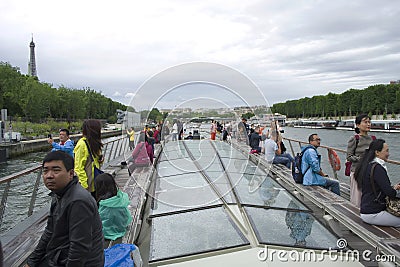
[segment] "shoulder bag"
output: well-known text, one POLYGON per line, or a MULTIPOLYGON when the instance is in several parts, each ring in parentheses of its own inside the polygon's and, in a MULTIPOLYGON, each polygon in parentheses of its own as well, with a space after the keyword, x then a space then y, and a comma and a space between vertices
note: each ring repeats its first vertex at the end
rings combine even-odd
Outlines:
MULTIPOLYGON (((345 164, 345 176, 350 176, 352 163, 351 161, 346 161, 345 164)), ((357 135, 359 134, 355 135, 356 142, 356 146, 355 146, 353 154, 355 154, 355 152, 357 148, 359 141, 359 135, 357 135)))
POLYGON ((84 140, 89 152, 89 155, 92 162, 94 168, 93 179, 94 179, 100 174, 104 173, 103 171, 96 167, 96 165, 94 163, 94 158, 90 148, 89 145, 86 140, 84 140))
MULTIPOLYGON (((391 198, 387 196, 385 199, 386 201, 386 211, 390 213, 395 216, 400 217, 400 199, 398 198, 391 198)), ((371 166, 370 179, 371 183, 374 194, 376 197, 375 201, 378 201, 379 196, 380 195, 376 196, 376 190, 373 178, 373 173, 375 166, 379 163, 373 163, 372 168, 371 166)))

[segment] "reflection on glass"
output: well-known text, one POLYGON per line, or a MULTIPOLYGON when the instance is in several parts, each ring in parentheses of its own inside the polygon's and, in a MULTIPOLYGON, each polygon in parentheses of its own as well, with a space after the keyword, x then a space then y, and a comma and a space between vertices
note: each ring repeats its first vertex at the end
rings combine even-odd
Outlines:
MULTIPOLYGON (((337 237, 333 234, 315 219, 310 219, 307 215, 303 218, 304 212, 300 211, 290 211, 292 213, 301 213, 297 214, 287 215, 288 210, 267 209, 251 207, 245 207, 245 210, 249 217, 250 222, 256 234, 257 238, 261 244, 270 244, 286 246, 291 246, 295 245, 308 248, 323 249, 336 248, 337 237), (302 227, 305 227, 304 231, 302 231, 302 227), (288 227, 288 222, 291 223, 288 227)), ((310 216, 313 214, 307 214, 310 216)))
POLYGON ((182 174, 190 172, 194 172, 198 171, 198 169, 190 159, 186 158, 182 159, 180 159, 165 161, 160 162, 157 166, 157 170, 158 176, 162 177, 182 174))
POLYGON ((152 230, 150 250, 150 261, 154 261, 174 257, 199 253, 206 251, 223 249, 225 248, 250 244, 247 240, 231 220, 222 207, 214 208, 153 218, 152 221, 152 230))
MULTIPOLYGON (((152 214, 158 214, 167 212, 171 212, 195 208, 218 204, 222 203, 218 196, 202 176, 200 173, 191 173, 182 175, 172 176, 161 178, 157 178, 154 193, 154 202, 152 214)), ((230 197, 230 194, 225 197, 230 197)))
POLYGON ((276 201, 277 197, 281 190, 284 190, 281 188, 275 187, 272 182, 272 178, 271 180, 268 176, 261 185, 258 191, 259 193, 260 198, 263 202, 263 205, 268 206, 272 206, 276 201))
MULTIPOLYGON (((311 233, 313 223, 315 219, 310 213, 305 212, 301 212, 287 211, 286 215, 285 220, 287 227, 291 230, 290 237, 294 239, 294 245, 303 247, 306 246, 306 239, 311 233)), ((288 208, 293 209, 299 209, 299 206, 295 202, 291 201, 289 204, 288 208)))

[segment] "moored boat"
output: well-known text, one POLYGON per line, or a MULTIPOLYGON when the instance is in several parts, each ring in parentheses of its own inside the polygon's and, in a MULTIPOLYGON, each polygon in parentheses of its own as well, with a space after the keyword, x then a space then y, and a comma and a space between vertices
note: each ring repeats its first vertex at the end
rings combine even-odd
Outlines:
POLYGON ((336 120, 294 120, 296 121, 287 122, 288 125, 299 128, 304 128, 323 129, 334 129, 337 127, 338 123, 338 121, 336 120))
MULTIPOLYGON (((371 120, 371 131, 380 132, 400 133, 400 120, 396 120, 390 119, 392 120, 371 120)), ((355 123, 354 119, 350 119, 348 120, 344 120, 340 121, 336 129, 347 130, 354 130, 355 124, 355 123)))

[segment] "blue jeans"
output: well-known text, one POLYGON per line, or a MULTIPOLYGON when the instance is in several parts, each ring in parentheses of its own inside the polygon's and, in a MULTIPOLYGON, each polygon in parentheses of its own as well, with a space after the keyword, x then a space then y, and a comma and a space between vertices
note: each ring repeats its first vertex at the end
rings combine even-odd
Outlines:
POLYGON ((283 164, 288 168, 290 169, 291 167, 291 163, 295 161, 294 160, 293 158, 290 154, 286 153, 284 153, 280 155, 275 155, 275 156, 273 160, 273 164, 283 164))
POLYGON ((338 181, 337 180, 329 179, 331 178, 326 178, 326 183, 324 187, 328 189, 334 193, 340 196, 340 186, 338 181))

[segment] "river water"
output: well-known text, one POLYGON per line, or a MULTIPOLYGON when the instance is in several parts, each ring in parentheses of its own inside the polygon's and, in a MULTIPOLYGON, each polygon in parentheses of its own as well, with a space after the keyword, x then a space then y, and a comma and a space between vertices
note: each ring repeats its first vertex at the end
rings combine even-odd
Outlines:
MULTIPOLYGON (((27 218, 30 201, 38 172, 33 173, 20 177, 12 181, 8 194, 7 203, 2 224, 0 227, 0 235, 1 235, 20 221, 27 218)), ((38 166, 42 161, 44 157, 48 152, 35 152, 13 159, 9 160, 5 163, 0 164, 0 178, 29 168, 38 166)), ((50 202, 50 198, 48 195, 50 191, 44 186, 42 179, 40 179, 40 184, 34 208, 34 212, 38 210, 50 202)), ((5 183, 0 186, 0 201, 2 198, 4 193, 5 183)), ((104 143, 112 141, 118 138, 118 136, 104 139, 101 141, 104 143)), ((107 152, 107 156, 112 153, 107 152)))
MULTIPOLYGON (((31 195, 31 190, 33 187, 38 173, 36 173, 22 177, 12 182, 7 202, 7 207, 4 214, 3 223, 0 229, 0 235, 15 225, 20 220, 27 217, 28 208, 31 195)), ((354 133, 353 131, 339 130, 311 129, 286 127, 283 136, 289 138, 303 141, 307 141, 309 135, 316 132, 322 140, 321 145, 342 149, 346 150, 348 140, 354 133)), ((0 177, 1 177, 35 166, 40 163, 47 152, 36 152, 14 159, 10 160, 3 164, 0 164, 0 177)), ((400 161, 400 144, 398 140, 400 133, 385 133, 375 132, 372 134, 379 138, 384 138, 389 145, 390 152, 390 159, 400 161)), ((49 192, 41 182, 35 207, 35 211, 39 209, 48 203, 50 199, 48 195, 49 192)), ((388 164, 388 171, 392 184, 400 182, 400 165, 388 164)), ((319 148, 319 151, 322 156, 322 167, 326 173, 333 177, 333 171, 329 166, 326 149, 319 148)), ((338 179, 345 182, 349 183, 349 178, 344 175, 344 166, 345 158, 344 154, 338 153, 341 159, 342 164, 342 168, 338 173, 338 179)), ((0 185, 0 200, 3 194, 4 185, 0 185)), ((298 152, 299 148, 298 144, 293 144, 294 152, 298 152)), ((289 153, 290 147, 287 141, 284 141, 289 153)), ((113 140, 111 138, 103 141, 113 140)))

